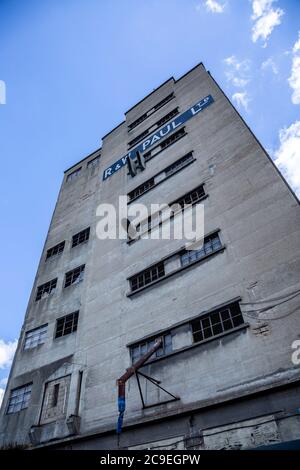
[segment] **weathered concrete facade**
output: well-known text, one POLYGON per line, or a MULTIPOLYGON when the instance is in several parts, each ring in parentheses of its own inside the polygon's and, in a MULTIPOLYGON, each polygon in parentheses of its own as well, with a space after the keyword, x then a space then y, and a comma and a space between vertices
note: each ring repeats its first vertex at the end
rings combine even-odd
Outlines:
POLYGON ((259 143, 205 68, 200 64, 178 80, 170 79, 126 113, 126 120, 103 138, 103 147, 66 172, 39 265, 1 411, 0 441, 2 445, 15 443, 73 448, 113 449, 117 447, 115 428, 118 415, 116 381, 131 364, 130 349, 165 334, 171 335, 172 346, 159 357, 150 360, 142 372, 161 381, 161 385, 180 399, 173 400, 143 377, 139 377, 146 406, 143 408, 136 378, 131 378, 127 385, 126 412, 119 446, 127 448, 176 448, 180 449, 243 448, 300 439, 299 365, 292 362, 292 343, 300 337, 299 303, 300 279, 300 216, 299 203, 259 143), (174 201, 200 185, 204 185, 205 234, 218 233, 221 245, 214 252, 183 268, 181 258, 182 240, 138 240, 131 244, 124 240, 99 240, 96 235, 98 205, 105 202, 118 206, 118 196, 127 194, 190 152, 194 159, 158 183, 157 179, 137 200, 146 204, 174 201), (102 180, 103 171, 128 152, 128 143, 148 129, 152 132, 155 124, 176 109, 179 115, 209 94, 214 102, 183 125, 186 133, 147 161, 145 170, 132 177, 125 166, 106 180, 102 180), (212 312, 222 312, 231 304, 239 304, 243 320, 220 333, 197 340, 192 326, 195 319, 208 318, 213 326, 212 312), (129 278, 156 264, 164 260, 165 275, 140 289, 130 291, 129 278), (74 312, 79 312, 77 331, 57 337, 57 320, 74 312), (46 324, 46 337, 34 347, 25 347, 28 332, 46 324), (85 264, 83 279, 65 288, 65 274, 85 264), (56 278, 56 288, 36 301, 38 287, 56 278), (90 226, 89 239, 72 247, 72 237, 90 226), (46 260, 47 251, 64 241, 64 250, 46 260), (148 112, 148 116, 131 130, 130 125, 148 112), (24 385, 29 385, 30 391, 25 399, 24 385), (19 391, 19 399, 12 398, 15 390, 19 391), (67 177, 81 167, 76 177, 67 177), (163 105, 155 106, 169 96, 163 105))

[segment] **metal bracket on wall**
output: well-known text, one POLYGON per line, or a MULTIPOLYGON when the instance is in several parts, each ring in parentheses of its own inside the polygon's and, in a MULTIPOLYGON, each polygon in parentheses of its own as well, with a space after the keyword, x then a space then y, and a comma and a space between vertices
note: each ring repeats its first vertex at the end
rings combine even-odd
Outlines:
POLYGON ((161 381, 158 380, 143 373, 139 371, 136 371, 135 373, 139 390, 140 395, 142 403, 142 408, 144 409, 159 405, 160 405, 175 401, 180 400, 180 397, 175 396, 160 385, 161 381), (155 403, 150 405, 146 405, 145 402, 140 382, 140 380, 139 376, 141 376, 145 378, 145 379, 149 381, 157 387, 162 390, 171 397, 173 397, 168 400, 167 400, 155 403))

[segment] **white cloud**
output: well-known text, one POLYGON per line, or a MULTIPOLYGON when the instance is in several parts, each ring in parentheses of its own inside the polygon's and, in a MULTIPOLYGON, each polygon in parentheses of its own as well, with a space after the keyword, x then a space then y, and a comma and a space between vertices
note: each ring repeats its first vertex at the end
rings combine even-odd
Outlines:
POLYGON ((236 87, 243 88, 249 83, 250 79, 250 62, 248 59, 240 61, 233 55, 223 60, 228 70, 225 71, 225 75, 227 79, 232 85, 236 87))
POLYGON ((275 159, 275 163, 278 167, 293 189, 299 198, 300 196, 300 121, 296 121, 287 128, 284 128, 279 131, 280 146, 274 155, 275 159))
POLYGON ((1 406, 3 399, 4 395, 4 391, 6 391, 2 388, 0 388, 0 406, 1 406))
POLYGON ((205 3, 206 9, 211 12, 214 13, 223 13, 223 12, 225 8, 226 4, 220 2, 216 0, 206 0, 205 3))
POLYGON ((267 41, 273 30, 276 26, 281 24, 281 18, 284 14, 284 11, 280 8, 273 8, 273 3, 278 0, 252 0, 252 5, 253 13, 251 18, 254 22, 252 29, 252 41, 255 43, 258 39, 262 39, 264 42, 264 47, 266 47, 267 41))
POLYGON ((288 80, 290 86, 293 90, 292 97, 292 103, 295 104, 300 104, 300 31, 298 34, 298 39, 294 45, 292 52, 293 56, 292 60, 292 64, 291 75, 288 80))
POLYGON ((248 110, 248 105, 250 101, 249 95, 248 95, 247 91, 243 91, 245 92, 238 92, 233 94, 232 98, 233 100, 236 104, 238 108, 244 108, 247 112, 248 110))
POLYGON ((5 342, 4 340, 0 339, 0 369, 5 369, 3 368, 11 367, 10 366, 12 362, 17 345, 17 340, 16 340, 12 342, 5 342))
POLYGON ((3 399, 6 386, 8 378, 4 378, 0 380, 0 406, 1 406, 3 399))
POLYGON ((278 69, 273 59, 270 57, 262 63, 261 68, 264 72, 267 69, 271 69, 274 74, 277 75, 278 73, 278 69))

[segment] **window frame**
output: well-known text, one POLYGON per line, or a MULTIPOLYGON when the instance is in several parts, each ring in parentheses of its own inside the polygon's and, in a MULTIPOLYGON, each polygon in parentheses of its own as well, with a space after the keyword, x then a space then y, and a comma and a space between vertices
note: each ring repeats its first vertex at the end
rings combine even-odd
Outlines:
POLYGON ((83 281, 84 274, 85 268, 85 264, 83 264, 65 273, 64 288, 67 288, 75 284, 77 284, 83 281), (75 273, 78 269, 79 271, 78 276, 73 281, 73 277, 75 273), (71 280, 69 283, 68 276, 71 276, 71 280), (81 277, 82 277, 82 279, 78 279, 81 277))
POLYGON ((37 327, 36 327, 30 330, 26 331, 25 332, 23 344, 23 351, 34 349, 40 345, 44 344, 45 342, 45 338, 47 337, 48 327, 48 323, 47 323, 37 327), (30 338, 35 337, 34 332, 39 332, 38 336, 38 340, 37 340, 35 345, 26 347, 26 344, 30 338), (29 337, 27 336, 31 333, 33 333, 33 335, 29 337), (42 337, 43 341, 41 341, 41 334, 42 332, 42 337))
POLYGON ((45 261, 47 261, 52 258, 55 257, 56 257, 62 254, 65 248, 65 240, 49 248, 46 252, 46 256, 45 261), (54 249, 58 249, 56 253, 52 253, 54 249), (61 249, 59 248, 62 247, 61 249))
POLYGON ((46 291, 48 294, 48 296, 51 295, 52 291, 56 289, 57 285, 58 278, 54 278, 47 282, 39 285, 36 290, 35 300, 36 302, 44 299, 41 299, 46 291), (48 285, 49 283, 49 291, 45 289, 44 290, 42 289, 41 295, 39 291, 39 289, 44 287, 48 285), (52 284, 55 284, 53 287, 52 284))
POLYGON ((79 309, 75 311, 61 317, 57 318, 56 321, 54 335, 54 340, 60 339, 70 335, 74 333, 78 330, 79 312, 79 309), (61 328, 61 334, 58 335, 58 329, 59 327, 59 333, 61 328), (70 329, 70 331, 66 332, 65 333, 66 329, 70 329), (60 322, 62 322, 62 327, 60 327, 60 322), (67 323, 70 323, 70 325, 66 326, 67 323))
POLYGON ((88 227, 84 229, 77 233, 72 236, 71 249, 88 242, 90 237, 90 227, 88 227), (75 237, 77 237, 78 240, 75 244, 75 237), (81 239, 82 237, 82 241, 81 239))
POLYGON ((10 394, 8 400, 6 410, 6 414, 8 415, 18 413, 28 408, 31 397, 32 392, 32 388, 33 382, 29 382, 29 383, 23 385, 12 389, 10 390, 10 394), (11 399, 19 397, 17 392, 14 396, 13 393, 16 392, 23 390, 23 394, 19 394, 23 397, 21 401, 17 401, 13 404, 11 399), (16 410, 10 411, 10 407, 20 404, 21 402, 21 408, 16 410), (24 400, 25 395, 29 395, 29 397, 24 400), (29 391, 25 390, 29 388, 29 391), (26 406, 22 405, 26 404, 26 406))

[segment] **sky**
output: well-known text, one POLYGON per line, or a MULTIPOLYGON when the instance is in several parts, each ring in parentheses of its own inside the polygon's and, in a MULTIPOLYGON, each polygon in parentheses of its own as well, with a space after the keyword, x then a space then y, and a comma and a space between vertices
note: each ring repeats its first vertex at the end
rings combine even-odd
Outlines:
POLYGON ((2 268, 0 274, 1 298, 0 321, 0 402, 2 397, 36 271, 63 175, 63 171, 102 145, 100 138, 124 120, 124 112, 170 77, 177 79, 201 61, 221 86, 289 182, 296 193, 300 197, 300 0, 26 0, 0 0, 0 153, 1 163, 0 208, 3 222, 0 234, 2 268))

